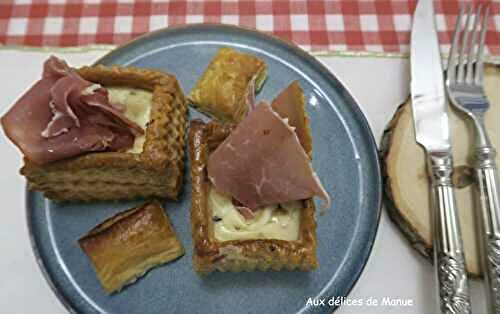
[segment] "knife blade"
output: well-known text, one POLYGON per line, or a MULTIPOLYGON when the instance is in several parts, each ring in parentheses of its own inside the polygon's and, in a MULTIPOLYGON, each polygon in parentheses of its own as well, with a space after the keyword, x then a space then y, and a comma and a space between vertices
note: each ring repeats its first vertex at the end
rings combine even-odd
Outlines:
POLYGON ((445 92, 441 59, 437 32, 435 26, 433 5, 431 0, 419 0, 414 15, 411 36, 411 87, 412 109, 416 141, 424 148, 427 156, 427 166, 431 183, 431 200, 433 232, 434 262, 437 280, 439 307, 442 313, 459 314, 471 312, 470 300, 460 227, 451 177, 453 166, 453 161, 451 151, 451 143, 447 110, 447 101, 445 92))
POLYGON ((446 113, 446 98, 441 60, 436 30, 434 26, 434 15, 432 1, 422 0, 418 2, 414 17, 411 38, 411 81, 412 105, 416 134, 416 140, 429 151, 450 150, 450 140, 448 120, 446 113))

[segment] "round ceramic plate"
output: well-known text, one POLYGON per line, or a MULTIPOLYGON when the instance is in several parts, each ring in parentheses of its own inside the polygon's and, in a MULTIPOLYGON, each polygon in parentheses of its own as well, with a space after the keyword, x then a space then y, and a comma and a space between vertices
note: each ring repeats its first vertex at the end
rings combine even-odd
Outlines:
MULTIPOLYGON (((42 270, 56 293, 68 309, 81 313, 273 313, 331 313, 332 307, 306 307, 307 298, 324 298, 346 296, 357 280, 366 263, 371 250, 379 221, 381 197, 381 182, 376 145, 366 120, 355 101, 341 83, 321 64, 302 50, 285 42, 254 31, 228 26, 194 25, 161 30, 142 37, 109 53, 98 62, 107 65, 115 64, 158 69, 174 74, 187 95, 219 47, 227 46, 258 56, 268 64, 268 77, 257 99, 270 101, 293 80, 299 80, 305 93, 314 141, 313 166, 333 199, 332 207, 323 215, 317 214, 319 244, 317 251, 320 267, 311 272, 281 271, 238 273, 215 273, 201 278, 192 269, 192 243, 189 217, 191 194, 189 174, 186 170, 182 196, 178 202, 167 201, 164 205, 181 241, 187 250, 185 256, 173 262, 149 271, 145 276, 119 293, 108 295, 101 287, 89 260, 78 246, 77 240, 95 225, 118 212, 132 207, 141 201, 80 204, 58 204, 45 199, 39 193, 27 192, 28 223, 34 249, 42 270)), ((202 116, 191 109, 190 119, 202 116)))

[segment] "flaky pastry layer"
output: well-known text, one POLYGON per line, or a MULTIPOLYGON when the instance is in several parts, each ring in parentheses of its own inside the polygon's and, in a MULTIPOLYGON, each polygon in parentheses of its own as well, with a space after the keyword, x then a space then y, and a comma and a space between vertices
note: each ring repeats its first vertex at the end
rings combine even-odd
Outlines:
POLYGON ((265 81, 267 74, 267 66, 262 60, 252 55, 239 52, 231 48, 225 47, 220 48, 192 90, 188 97, 189 102, 198 110, 214 118, 223 123, 238 122, 242 120, 246 115, 248 108, 247 100, 250 96, 249 93, 253 93, 259 91, 265 81))
POLYGON ((165 212, 157 200, 122 212, 106 220, 94 228, 78 241, 82 249, 91 260, 98 277, 104 289, 109 293, 118 291, 125 285, 133 282, 139 277, 143 275, 150 269, 158 265, 174 260, 184 254, 184 248, 177 238, 165 212))

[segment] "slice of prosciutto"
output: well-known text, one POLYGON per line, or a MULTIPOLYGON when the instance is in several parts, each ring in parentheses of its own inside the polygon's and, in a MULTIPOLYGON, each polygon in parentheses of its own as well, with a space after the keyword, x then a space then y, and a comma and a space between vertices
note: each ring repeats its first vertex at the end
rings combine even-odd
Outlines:
POLYGON ((251 219, 255 217, 255 213, 249 208, 244 206, 238 201, 233 198, 232 199, 232 203, 235 207, 236 210, 246 219, 251 219))
POLYGON ((263 206, 310 198, 314 196, 321 196, 325 201, 325 208, 330 208, 330 199, 312 168, 310 160, 293 129, 266 103, 260 103, 233 131, 218 147, 209 157, 207 167, 208 176, 217 192, 230 195, 246 207, 255 210, 263 206))
POLYGON ((133 145, 136 135, 143 133, 142 128, 125 117, 123 113, 110 103, 105 89, 80 77, 75 70, 69 67, 64 61, 52 56, 45 62, 42 78, 33 85, 0 120, 6 134, 9 138, 23 153, 26 158, 37 164, 43 164, 79 155, 86 152, 110 150, 115 151, 127 149, 133 145))

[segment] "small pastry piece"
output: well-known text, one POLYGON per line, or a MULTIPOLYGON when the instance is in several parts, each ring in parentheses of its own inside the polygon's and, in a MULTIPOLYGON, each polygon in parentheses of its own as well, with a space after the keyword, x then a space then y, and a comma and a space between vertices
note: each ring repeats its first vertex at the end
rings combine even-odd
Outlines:
POLYGON ((191 161, 192 195, 191 221, 194 246, 193 259, 194 269, 202 275, 214 271, 240 271, 296 269, 305 271, 317 268, 316 249, 317 242, 314 204, 312 198, 287 204, 280 204, 280 208, 271 208, 261 209, 255 213, 255 217, 247 219, 234 210, 238 206, 233 204, 229 196, 216 193, 207 175, 207 165, 210 153, 214 151, 232 131, 233 126, 214 123, 206 124, 198 120, 191 121, 189 137, 189 148, 191 161))
POLYGON ((134 282, 137 278, 142 276, 153 267, 169 262, 184 255, 184 248, 177 238, 165 212, 157 200, 122 212, 106 220, 94 228, 78 241, 82 249, 92 262, 98 277, 104 289, 109 293, 119 291, 124 285, 134 282))
MULTIPOLYGON (((130 147, 125 150, 92 152, 65 159, 42 164, 37 163, 27 158, 21 172, 27 178, 29 188, 43 192, 46 197, 58 201, 84 201, 129 199, 155 197, 177 199, 182 183, 184 160, 185 132, 187 124, 187 107, 183 93, 175 77, 159 71, 127 67, 97 65, 80 69, 76 72, 86 80, 106 88, 110 101, 123 111, 126 118, 138 125, 144 130, 143 134, 138 134, 130 147)), ((70 145, 70 142, 63 142, 60 146, 70 145)))
POLYGON ((305 109, 305 99, 303 91, 298 81, 293 81, 290 85, 279 94, 273 101, 271 105, 272 109, 282 118, 287 119, 290 126, 295 128, 295 132, 302 146, 310 158, 312 157, 312 136, 308 117, 307 117, 305 109))
POLYGON ((263 61, 256 57, 248 54, 242 53, 230 48, 225 47, 218 50, 217 54, 212 60, 203 74, 196 84, 188 97, 191 104, 198 110, 206 114, 215 118, 223 123, 232 122, 239 122, 245 117, 249 107, 253 106, 253 98, 255 93, 259 91, 265 80, 267 73, 267 66, 263 61))

